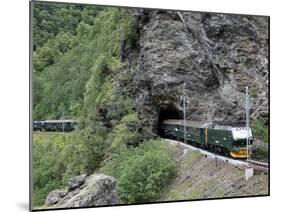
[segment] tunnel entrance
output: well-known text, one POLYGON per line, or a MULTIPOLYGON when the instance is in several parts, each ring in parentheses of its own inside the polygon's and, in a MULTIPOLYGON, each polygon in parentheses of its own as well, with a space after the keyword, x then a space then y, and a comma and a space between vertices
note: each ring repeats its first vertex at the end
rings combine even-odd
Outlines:
POLYGON ((160 135, 162 131, 159 131, 159 127, 162 122, 167 119, 183 119, 183 112, 179 110, 172 105, 167 105, 169 106, 162 106, 159 111, 158 120, 157 131, 158 135, 162 136, 160 135))
POLYGON ((159 114, 158 119, 158 123, 160 123, 164 120, 169 119, 183 119, 183 116, 182 111, 180 111, 175 108, 171 106, 166 107, 168 108, 161 108, 159 114))

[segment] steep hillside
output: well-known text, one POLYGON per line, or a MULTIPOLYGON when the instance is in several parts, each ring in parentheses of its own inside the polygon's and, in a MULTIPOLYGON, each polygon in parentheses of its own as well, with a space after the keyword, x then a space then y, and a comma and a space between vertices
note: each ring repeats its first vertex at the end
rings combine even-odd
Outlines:
POLYGON ((182 200, 203 199, 210 198, 231 197, 240 196, 263 195, 268 194, 268 177, 267 173, 257 173, 247 181, 245 179, 245 171, 226 162, 208 158, 203 155, 199 151, 189 150, 180 146, 177 146, 177 150, 173 157, 177 162, 177 174, 169 185, 164 189, 160 198, 160 201, 171 200, 182 200))

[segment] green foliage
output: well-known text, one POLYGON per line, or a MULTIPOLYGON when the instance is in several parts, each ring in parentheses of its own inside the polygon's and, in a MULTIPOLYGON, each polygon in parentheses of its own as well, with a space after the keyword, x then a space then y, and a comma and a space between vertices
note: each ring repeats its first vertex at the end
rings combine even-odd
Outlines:
POLYGON ((112 120, 111 121, 112 126, 116 126, 114 125, 119 122, 122 118, 128 114, 132 114, 133 112, 132 107, 133 109, 133 104, 131 99, 130 98, 118 95, 112 95, 111 98, 110 103, 108 106, 108 111, 107 116, 108 120, 112 120))
POLYGON ((131 113, 133 114, 129 114, 123 117, 119 124, 115 126, 114 131, 115 137, 114 135, 113 141, 111 145, 111 149, 113 149, 123 144, 130 144, 139 143, 139 140, 141 136, 139 132, 138 131, 138 127, 140 124, 137 115, 137 113, 131 113))
POLYGON ((166 148, 165 149, 159 140, 135 149, 126 150, 124 143, 131 143, 139 140, 141 136, 138 127, 140 123, 136 115, 133 111, 133 104, 131 99, 122 95, 115 89, 116 81, 119 76, 118 70, 121 66, 121 48, 133 47, 136 42, 136 33, 134 27, 135 20, 122 9, 91 6, 73 6, 57 4, 35 3, 34 20, 33 85, 33 119, 49 119, 68 118, 79 120, 79 131, 67 134, 53 133, 39 133, 34 135, 33 152, 34 202, 38 207, 43 204, 47 195, 51 190, 62 187, 72 176, 84 173, 91 173, 99 168, 108 150, 115 153, 119 151, 123 152, 120 157, 114 156, 114 161, 119 161, 123 163, 127 170, 119 169, 112 169, 114 173, 119 173, 120 184, 119 189, 125 201, 145 201, 144 197, 140 194, 142 190, 136 191, 130 187, 126 188, 125 181, 127 176, 131 181, 134 176, 133 172, 140 168, 144 174, 145 178, 135 178, 142 183, 141 187, 148 198, 156 198, 159 189, 168 181, 174 165, 166 148), (130 157, 134 163, 126 164, 126 157, 130 157), (136 196, 130 197, 131 192, 136 192, 136 196), (142 160, 145 166, 137 165, 142 160))
POLYGON ((122 34, 122 28, 125 27, 129 17, 125 15, 121 16, 122 10, 116 9, 115 8, 103 11, 98 15, 94 22, 94 26, 89 36, 90 42, 87 44, 89 49, 93 50, 91 55, 93 62, 93 64, 90 69, 91 75, 85 86, 84 100, 80 120, 80 127, 84 142, 84 163, 86 172, 91 173, 98 167, 104 156, 106 150, 110 145, 112 141, 112 137, 111 128, 104 126, 104 122, 109 121, 114 127, 114 123, 120 121, 122 117, 132 112, 132 105, 131 100, 118 94, 113 88, 115 78, 116 74, 116 70, 120 67, 120 38, 122 34), (108 112, 100 112, 104 110, 108 112))
POLYGON ((85 48, 87 48, 88 36, 97 14, 105 8, 88 5, 71 5, 56 3, 33 2, 34 13, 33 20, 33 42, 34 46, 33 59, 33 115, 34 119, 60 118, 64 114, 65 118, 76 118, 81 109, 82 102, 85 89, 85 85, 90 75, 89 70, 93 63, 91 56, 92 52, 87 51, 84 53, 85 48))
MULTIPOLYGON (((53 133, 42 133, 38 134, 33 134, 33 158, 32 162, 33 174, 34 206, 39 206, 44 204, 47 194, 51 191, 62 186, 63 184, 63 176, 67 168, 74 158, 69 154, 70 148, 71 150, 75 142, 75 138, 73 134, 53 133)), ((80 167, 77 165, 76 169, 80 167)))
POLYGON ((70 49, 71 45, 72 37, 70 34, 66 33, 60 33, 54 38, 56 39, 52 39, 47 42, 40 48, 36 51, 34 52, 33 56, 33 60, 34 68, 35 70, 40 72, 41 71, 48 66, 52 65, 54 63, 65 53, 70 49))
POLYGON ((128 203, 150 202, 156 200, 159 196, 160 192, 168 183, 175 172, 176 165, 172 159, 167 145, 161 140, 150 140, 135 148, 130 148, 128 149, 121 146, 115 150, 110 161, 109 159, 103 168, 102 166, 101 171, 117 178, 117 183, 118 193, 122 200, 128 203))
POLYGON ((33 2, 33 14, 34 12, 33 21, 33 36, 34 50, 35 50, 41 47, 49 40, 54 38, 61 32, 69 33, 70 34, 75 35, 77 26, 80 22, 84 22, 86 24, 92 25, 95 17, 98 13, 100 11, 104 9, 103 7, 99 7, 88 5, 72 5, 56 3, 38 2, 33 2))
POLYGON ((257 98, 258 96, 258 89, 257 88, 253 88, 251 92, 252 93, 250 93, 253 98, 257 98))
POLYGON ((82 146, 82 150, 81 154, 83 155, 82 163, 83 167, 83 172, 90 174, 98 167, 103 158, 105 153, 105 149, 109 146, 110 141, 106 139, 106 137, 108 132, 106 128, 101 123, 97 122, 95 126, 90 126, 83 131, 82 146), (93 129, 95 130, 90 130, 93 129))
MULTIPOLYGON (((133 19, 124 13, 124 11, 116 8, 109 8, 105 9, 99 9, 92 18, 91 22, 82 21, 76 25, 75 33, 71 33, 67 31, 60 31, 34 52, 33 57, 34 75, 33 79, 34 87, 39 88, 41 92, 33 91, 38 96, 34 97, 33 106, 33 115, 34 119, 52 119, 60 118, 63 113, 64 118, 74 118, 82 115, 81 120, 91 120, 96 115, 96 111, 100 107, 111 97, 113 81, 115 77, 115 72, 120 66, 120 53, 121 49, 120 38, 125 37, 128 29, 133 19)), ((91 7, 94 11, 94 6, 91 7)))
POLYGON ((96 109, 98 105, 100 105, 102 97, 101 97, 105 91, 103 92, 100 91, 105 90, 101 88, 104 86, 102 86, 105 81, 107 70, 108 70, 107 65, 107 59, 105 56, 101 56, 96 59, 96 63, 95 64, 91 69, 92 74, 89 80, 86 85, 86 88, 84 100, 84 116, 85 114, 84 120, 86 123, 93 120, 96 114, 96 109), (99 101, 96 100, 99 99, 99 101))
POLYGON ((268 137, 269 129, 264 120, 260 119, 256 119, 256 121, 255 119, 252 126, 253 132, 254 137, 256 137, 262 140, 263 142, 268 143, 268 137))
POLYGON ((102 138, 105 134, 104 128, 99 128, 94 140, 84 140, 79 133, 51 133, 43 132, 33 134, 33 178, 34 206, 41 206, 44 204, 47 194, 51 191, 65 186, 71 177, 82 174, 87 173, 88 170, 91 170, 97 166, 103 154, 103 148, 105 144, 102 138))

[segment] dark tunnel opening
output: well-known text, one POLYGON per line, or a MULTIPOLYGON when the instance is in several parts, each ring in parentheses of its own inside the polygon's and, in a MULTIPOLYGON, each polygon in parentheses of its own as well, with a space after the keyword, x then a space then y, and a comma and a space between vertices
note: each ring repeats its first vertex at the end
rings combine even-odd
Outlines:
POLYGON ((171 119, 183 119, 183 112, 179 110, 173 106, 169 105, 170 106, 161 107, 158 114, 158 119, 157 132, 160 137, 162 137, 161 134, 161 130, 159 130, 159 128, 161 124, 164 120, 171 119))

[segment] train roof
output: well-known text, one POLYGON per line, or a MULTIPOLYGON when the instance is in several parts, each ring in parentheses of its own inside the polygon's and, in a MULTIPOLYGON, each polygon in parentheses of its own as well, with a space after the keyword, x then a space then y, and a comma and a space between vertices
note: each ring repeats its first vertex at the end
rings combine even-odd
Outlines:
MULTIPOLYGON (((186 120, 185 122, 185 126, 199 128, 205 128, 212 123, 198 121, 194 121, 186 120)), ((172 119, 167 119, 162 122, 163 124, 180 125, 184 125, 184 120, 172 119)))
POLYGON ((42 122, 51 123, 61 123, 64 122, 62 123, 73 122, 77 122, 73 120, 45 120, 42 122))

